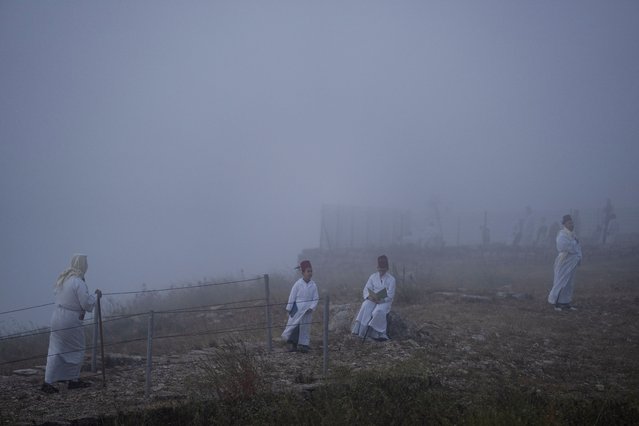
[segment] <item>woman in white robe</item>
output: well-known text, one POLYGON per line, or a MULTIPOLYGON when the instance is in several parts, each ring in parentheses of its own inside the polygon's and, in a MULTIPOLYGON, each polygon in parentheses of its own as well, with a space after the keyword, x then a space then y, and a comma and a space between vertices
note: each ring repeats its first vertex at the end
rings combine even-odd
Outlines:
MULTIPOLYGON (((80 381, 79 376, 85 353, 85 330, 82 326, 85 312, 91 312, 96 302, 96 296, 89 293, 84 277, 88 268, 87 255, 75 254, 71 261, 71 267, 65 270, 58 278, 54 292, 56 306, 52 315, 48 354, 44 382, 41 389, 47 393, 54 393, 59 391, 52 383, 67 380, 69 389, 85 387, 90 383, 80 381)), ((96 290, 97 297, 101 295, 100 290, 96 290)))
POLYGON ((574 224, 570 215, 565 215, 562 221, 563 227, 557 235, 556 240, 557 251, 559 252, 554 264, 554 275, 553 286, 548 296, 548 302, 555 305, 555 310, 577 310, 571 306, 574 287, 574 280, 576 273, 577 266, 581 263, 582 253, 579 241, 574 233, 574 224))
POLYGON ((383 255, 378 258, 378 271, 370 276, 363 290, 363 296, 364 300, 352 326, 351 333, 364 338, 369 337, 375 340, 383 341, 388 339, 387 330, 387 315, 390 313, 393 299, 395 294, 396 282, 394 277, 388 273, 388 261, 387 256, 383 255))
POLYGON ((316 283, 311 279, 312 275, 312 267, 310 261, 306 260, 300 263, 300 269, 303 275, 300 279, 295 282, 291 290, 286 308, 289 315, 287 323, 282 335, 282 339, 288 343, 291 351, 308 352, 309 348, 312 318, 312 314, 317 306, 319 299, 318 289, 316 283))

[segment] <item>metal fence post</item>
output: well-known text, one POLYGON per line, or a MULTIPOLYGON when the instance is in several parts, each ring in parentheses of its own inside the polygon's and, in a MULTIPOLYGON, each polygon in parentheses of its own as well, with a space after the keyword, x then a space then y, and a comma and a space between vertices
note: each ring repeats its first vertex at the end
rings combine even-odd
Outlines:
POLYGON ((94 318, 93 331, 93 343, 91 359, 91 372, 96 374, 97 370, 97 361, 98 339, 98 335, 99 315, 97 311, 97 306, 94 311, 93 320, 94 318))
POLYGON ((264 277, 266 300, 266 306, 267 328, 267 347, 269 352, 271 352, 273 344, 272 343, 272 326, 271 307, 270 298, 269 279, 269 275, 264 273, 263 279, 264 277))
POLYGON ((324 301, 323 322, 323 374, 326 378, 328 371, 328 336, 329 314, 329 295, 330 294, 326 293, 324 301))
POLYGON ((150 397, 151 385, 151 379, 152 357, 152 343, 153 339, 154 319, 154 313, 152 309, 149 313, 148 331, 147 344, 147 355, 146 372, 145 395, 146 399, 150 397))
POLYGON ((104 344, 103 325, 102 321, 101 300, 101 294, 99 294, 97 300, 97 308, 96 306, 98 316, 99 328, 99 333, 101 352, 101 366, 103 382, 103 387, 107 386, 106 385, 106 371, 104 351, 104 344))

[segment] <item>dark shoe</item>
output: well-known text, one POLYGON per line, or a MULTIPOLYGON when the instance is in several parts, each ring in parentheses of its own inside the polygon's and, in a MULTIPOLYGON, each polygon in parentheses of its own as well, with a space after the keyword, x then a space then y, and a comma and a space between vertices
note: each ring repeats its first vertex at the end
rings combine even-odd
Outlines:
POLYGON ((58 393, 59 391, 56 387, 48 383, 44 382, 42 385, 40 390, 48 394, 58 393))
POLYGON ((81 380, 73 380, 68 382, 68 388, 69 390, 89 387, 92 385, 90 382, 86 382, 81 380))
POLYGON ((575 311, 578 309, 567 303, 565 304, 556 304, 555 306, 555 310, 558 311, 575 311))
POLYGON ((305 345, 299 345, 299 352, 304 353, 308 353, 310 349, 309 346, 305 345))

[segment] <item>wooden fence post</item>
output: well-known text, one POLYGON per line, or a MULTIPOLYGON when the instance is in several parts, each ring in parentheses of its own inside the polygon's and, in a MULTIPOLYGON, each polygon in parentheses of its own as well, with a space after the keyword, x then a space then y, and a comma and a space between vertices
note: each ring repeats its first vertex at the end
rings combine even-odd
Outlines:
POLYGON ((98 313, 97 306, 93 316, 94 321, 93 328, 93 338, 92 343, 93 341, 91 360, 91 372, 96 374, 97 370, 97 356, 98 344, 99 322, 99 317, 98 313))
POLYGON ((147 355, 146 372, 145 395, 146 399, 150 397, 151 387, 151 380, 152 358, 152 343, 153 339, 154 319, 154 313, 152 309, 149 313, 148 329, 147 342, 147 355))
POLYGON ((330 294, 326 293, 324 301, 323 322, 323 374, 326 378, 328 371, 328 335, 329 313, 329 295, 330 294))
POLYGON ((265 289, 266 301, 266 306, 267 328, 267 347, 269 352, 272 352, 272 325, 271 308, 270 297, 269 278, 269 274, 264 274, 263 278, 264 278, 265 289))
POLYGON ((101 294, 99 294, 97 300, 97 310, 99 326, 99 334, 101 350, 101 366, 103 382, 103 387, 107 386, 106 385, 106 376, 104 354, 104 348, 103 327, 101 309, 101 294))

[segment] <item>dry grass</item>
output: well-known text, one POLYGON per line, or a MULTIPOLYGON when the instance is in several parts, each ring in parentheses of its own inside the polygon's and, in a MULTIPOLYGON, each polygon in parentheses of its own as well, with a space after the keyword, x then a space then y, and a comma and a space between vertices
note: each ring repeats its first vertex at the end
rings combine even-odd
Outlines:
MULTIPOLYGON (((398 279, 398 292, 394 310, 424 334, 405 341, 392 341, 385 345, 364 344, 343 333, 331 335, 330 374, 325 386, 304 398, 280 389, 275 397, 261 387, 283 377, 295 384, 316 382, 322 359, 312 355, 295 367, 287 356, 271 358, 266 368, 258 353, 237 342, 224 342, 225 333, 159 339, 153 345, 158 354, 175 354, 197 348, 215 348, 193 388, 209 389, 214 400, 237 400, 213 406, 203 401, 160 413, 194 425, 239 415, 247 425, 294 419, 305 424, 361 423, 394 424, 399 417, 419 423, 428 418, 439 424, 628 424, 639 422, 639 361, 635 355, 639 338, 639 254, 631 251, 618 256, 603 254, 586 256, 577 276, 575 299, 579 312, 556 313, 545 300, 552 278, 552 257, 545 253, 519 256, 450 251, 444 254, 388 252, 398 279), (501 293, 529 295, 523 299, 497 296, 501 293), (197 413, 202 422, 193 420, 189 413, 197 413), (461 295, 483 296, 479 299, 465 298, 461 295), (254 413, 249 417, 239 411, 254 413), (272 414, 279 409, 285 414, 272 414)), ((349 303, 360 299, 362 286, 372 270, 370 253, 361 254, 308 252, 303 255, 312 259, 321 293, 330 293, 332 304, 349 303)), ((194 334, 265 322, 265 308, 223 311, 218 308, 202 313, 157 315, 156 336, 175 334, 194 334)), ((197 301, 197 305, 253 298, 264 290, 258 286, 254 289, 192 289, 184 300, 179 298, 184 290, 165 294, 152 306, 148 300, 121 307, 120 314, 154 306, 174 307, 197 301)), ((114 340, 146 335, 146 317, 105 326, 105 334, 114 340)), ((271 278, 272 303, 284 303, 295 276, 271 278)), ((262 329, 240 334, 240 342, 263 342, 266 332, 262 329)), ((133 342, 117 351, 144 354, 145 341, 136 346, 133 342)), ((274 308, 273 325, 282 326, 286 320, 283 309, 274 308)), ((313 328, 312 342, 321 342, 321 326, 313 328)), ((117 424, 135 424, 134 417, 120 417, 117 424)), ((148 420, 156 414, 144 414, 148 420)))

